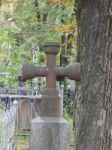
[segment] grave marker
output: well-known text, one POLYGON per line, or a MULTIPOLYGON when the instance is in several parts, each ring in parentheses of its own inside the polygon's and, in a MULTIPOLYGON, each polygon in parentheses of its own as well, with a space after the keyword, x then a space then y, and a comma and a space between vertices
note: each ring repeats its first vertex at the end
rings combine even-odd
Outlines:
POLYGON ((59 44, 55 42, 49 41, 50 42, 45 42, 43 46, 45 50, 44 50, 46 54, 46 66, 38 66, 36 67, 32 65, 26 64, 23 65, 23 67, 22 76, 24 80, 32 79, 34 77, 46 77, 46 88, 42 91, 41 108, 40 117, 35 118, 32 122, 31 145, 30 149, 33 150, 69 150, 69 129, 67 121, 63 119, 60 115, 60 99, 58 90, 56 88, 56 78, 59 77, 67 77, 73 80, 79 81, 80 79, 80 64, 78 63, 71 65, 67 67, 56 67, 56 55, 58 54, 60 46, 59 44))

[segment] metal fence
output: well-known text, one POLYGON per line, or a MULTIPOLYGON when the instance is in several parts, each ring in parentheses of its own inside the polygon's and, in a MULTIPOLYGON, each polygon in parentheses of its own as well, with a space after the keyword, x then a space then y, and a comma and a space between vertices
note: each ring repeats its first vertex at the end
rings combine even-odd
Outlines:
POLYGON ((30 136, 30 131, 31 121, 34 117, 38 116, 40 99, 41 99, 41 95, 38 94, 40 93, 36 91, 36 92, 30 90, 26 91, 10 90, 9 89, 7 94, 7 90, 3 89, 0 92, 0 150, 19 150, 26 149, 22 147, 28 147, 29 140, 30 136))

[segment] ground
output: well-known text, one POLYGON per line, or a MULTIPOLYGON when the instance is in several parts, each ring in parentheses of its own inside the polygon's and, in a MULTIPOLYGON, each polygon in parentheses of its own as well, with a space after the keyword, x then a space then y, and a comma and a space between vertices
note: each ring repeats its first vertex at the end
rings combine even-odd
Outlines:
POLYGON ((70 150, 74 150, 73 146, 71 146, 70 150))

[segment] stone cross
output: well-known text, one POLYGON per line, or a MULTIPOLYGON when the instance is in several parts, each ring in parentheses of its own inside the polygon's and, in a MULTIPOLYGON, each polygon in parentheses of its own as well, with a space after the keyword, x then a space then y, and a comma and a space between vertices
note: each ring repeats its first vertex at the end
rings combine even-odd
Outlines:
POLYGON ((46 56, 46 66, 38 66, 36 67, 32 65, 26 64, 23 65, 22 74, 23 79, 26 80, 31 79, 35 77, 46 77, 46 87, 42 92, 41 108, 41 112, 40 115, 44 117, 60 117, 60 99, 58 90, 56 88, 56 78, 59 77, 67 77, 73 80, 78 81, 80 80, 80 64, 78 63, 71 65, 70 65, 66 67, 56 67, 56 57, 59 51, 60 46, 58 43, 50 41, 46 42, 43 45, 46 56))

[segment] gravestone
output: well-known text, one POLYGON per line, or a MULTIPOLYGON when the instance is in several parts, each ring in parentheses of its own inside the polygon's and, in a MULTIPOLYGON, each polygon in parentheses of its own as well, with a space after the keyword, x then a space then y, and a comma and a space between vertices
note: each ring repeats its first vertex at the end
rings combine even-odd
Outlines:
POLYGON ((73 80, 79 81, 80 79, 80 65, 79 63, 71 65, 67 67, 56 67, 56 55, 58 54, 59 50, 60 47, 58 43, 49 41, 50 42, 45 42, 43 46, 45 50, 46 56, 46 66, 38 66, 36 67, 32 65, 26 64, 24 64, 23 69, 23 75, 22 75, 24 80, 31 79, 34 77, 46 77, 46 88, 43 90, 42 95, 41 103, 40 108, 41 106, 40 116, 32 120, 31 135, 31 140, 30 149, 33 150, 70 150, 69 135, 69 129, 68 122, 60 116, 60 102, 61 98, 60 98, 58 90, 56 88, 56 78, 59 77, 68 77, 73 80))

